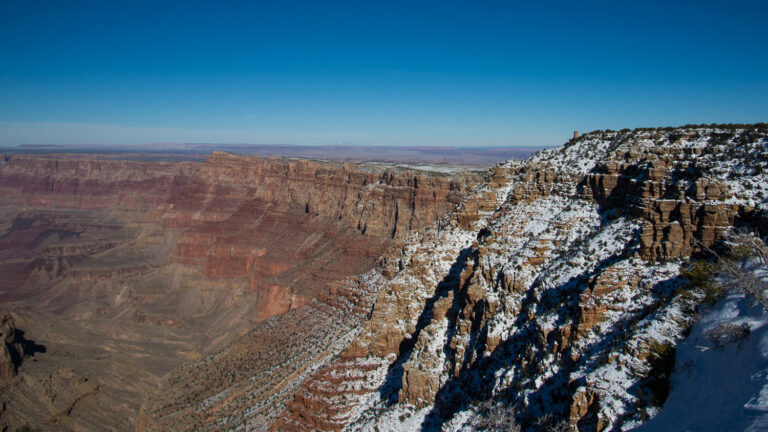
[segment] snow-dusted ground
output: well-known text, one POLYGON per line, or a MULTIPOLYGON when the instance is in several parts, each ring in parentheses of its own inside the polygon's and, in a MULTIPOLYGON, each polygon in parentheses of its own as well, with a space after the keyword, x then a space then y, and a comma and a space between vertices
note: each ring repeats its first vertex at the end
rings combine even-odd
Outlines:
MULTIPOLYGON (((768 313, 759 305, 753 304, 741 294, 730 294, 717 303, 693 328, 688 338, 677 346, 675 372, 671 378, 672 390, 661 412, 653 419, 634 430, 639 432, 688 431, 768 431, 768 313), (718 347, 705 335, 722 324, 740 325, 747 324, 751 330, 745 338, 718 347)), ((762 276, 768 278, 768 273, 763 269, 762 276)))

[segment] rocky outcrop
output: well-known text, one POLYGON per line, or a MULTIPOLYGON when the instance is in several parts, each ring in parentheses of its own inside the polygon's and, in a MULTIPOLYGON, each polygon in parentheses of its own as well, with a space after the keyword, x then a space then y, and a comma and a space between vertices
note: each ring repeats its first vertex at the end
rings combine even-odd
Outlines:
POLYGON ((712 246, 734 225, 747 225, 766 232, 766 179, 761 167, 768 158, 766 131, 758 127, 746 129, 643 130, 584 134, 561 148, 541 152, 521 163, 509 162, 493 169, 484 183, 461 203, 448 220, 382 261, 387 276, 368 320, 363 323, 360 333, 339 355, 304 382, 272 429, 279 430, 407 429, 407 425, 454 430, 466 429, 479 400, 496 399, 517 407, 519 421, 528 426, 559 418, 582 430, 608 430, 642 422, 664 401, 663 365, 691 322, 700 293, 687 291, 678 273, 684 259, 696 253, 700 244, 712 246))
POLYGON ((8 315, 3 315, 0 319, 0 337, 2 337, 2 346, 0 346, 0 382, 4 382, 16 375, 17 368, 21 360, 20 352, 23 355, 23 350, 16 340, 16 330, 13 324, 12 318, 8 315))
MULTIPOLYGON (((708 246, 721 239, 729 228, 740 221, 752 219, 756 212, 755 205, 747 203, 730 204, 731 193, 722 181, 706 177, 704 169, 686 160, 679 160, 672 151, 656 151, 652 160, 645 159, 642 163, 613 162, 602 162, 584 178, 581 191, 582 196, 593 199, 607 210, 616 207, 625 213, 645 220, 640 237, 642 242, 641 255, 646 260, 664 260, 690 256, 695 251, 691 239, 697 239, 708 246)), ((614 155, 619 160, 627 160, 631 153, 614 155)))
POLYGON ((16 327, 13 315, 7 312, 3 312, 0 316, 0 384, 5 382, 16 376, 19 368, 24 360, 38 351, 44 351, 44 347, 35 344, 29 341, 24 338, 24 332, 20 330, 16 327))

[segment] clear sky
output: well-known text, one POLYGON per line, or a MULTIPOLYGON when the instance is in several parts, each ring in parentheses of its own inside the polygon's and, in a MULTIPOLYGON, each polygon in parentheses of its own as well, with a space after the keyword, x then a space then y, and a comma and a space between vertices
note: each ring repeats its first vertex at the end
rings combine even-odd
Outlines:
POLYGON ((290 1, 86 1, 0 0, 0 145, 87 143, 122 144, 169 142, 480 146, 559 145, 575 130, 710 123, 768 121, 768 1, 613 1, 609 2, 421 1, 290 1))

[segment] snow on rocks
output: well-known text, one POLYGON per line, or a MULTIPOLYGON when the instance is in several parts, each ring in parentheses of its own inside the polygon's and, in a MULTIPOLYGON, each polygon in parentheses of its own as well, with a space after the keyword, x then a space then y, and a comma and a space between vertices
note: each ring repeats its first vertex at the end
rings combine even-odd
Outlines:
MULTIPOLYGON (((671 379, 671 392, 662 410, 653 419, 634 430, 641 431, 713 431, 728 430, 759 431, 768 429, 768 312, 742 294, 732 293, 721 300, 692 328, 689 336, 677 346, 674 374, 671 379), (712 336, 723 329, 732 331, 726 340, 712 336)), ((752 270, 767 278, 765 268, 752 270)))
MULTIPOLYGON (((766 161, 766 134, 763 128, 695 128, 594 131, 561 147, 538 152, 525 161, 500 163, 448 219, 422 236, 412 238, 402 248, 396 272, 385 283, 359 337, 342 356, 378 364, 370 373, 375 391, 357 394, 363 387, 343 386, 354 409, 345 413, 349 430, 471 430, 481 402, 493 399, 516 407, 520 423, 530 426, 549 415, 586 428, 619 430, 637 426, 659 412, 677 346, 695 319, 695 307, 700 298, 686 291, 679 270, 694 250, 693 238, 710 245, 721 238, 737 218, 747 221, 765 208, 767 183, 761 165, 766 161)), ((742 408, 753 413, 768 409, 768 387, 756 387, 742 408)), ((763 385, 768 369, 753 377, 763 385)))

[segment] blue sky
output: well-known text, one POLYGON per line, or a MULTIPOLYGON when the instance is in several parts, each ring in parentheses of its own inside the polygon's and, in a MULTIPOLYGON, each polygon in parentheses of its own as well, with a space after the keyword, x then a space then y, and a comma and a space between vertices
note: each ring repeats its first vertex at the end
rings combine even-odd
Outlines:
POLYGON ((332 2, 306 1, 246 2, 224 1, 44 1, 0 0, 0 145, 88 143, 121 144, 172 142, 476 146, 559 145, 575 130, 676 125, 691 123, 768 121, 767 2, 646 1, 642 2, 364 1, 332 2))

